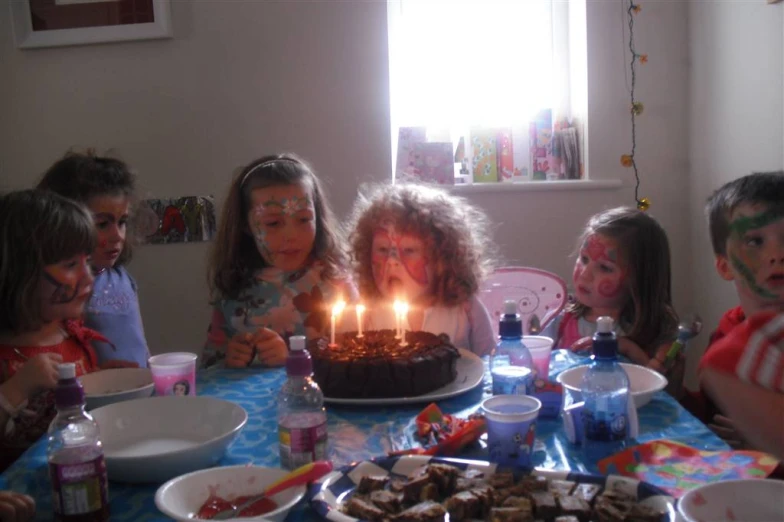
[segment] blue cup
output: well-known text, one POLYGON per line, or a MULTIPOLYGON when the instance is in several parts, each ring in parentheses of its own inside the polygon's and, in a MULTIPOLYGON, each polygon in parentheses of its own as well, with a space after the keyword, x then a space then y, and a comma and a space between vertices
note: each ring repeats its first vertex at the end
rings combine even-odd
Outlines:
POLYGON ((535 438, 536 421, 542 405, 540 401, 533 397, 522 395, 497 395, 482 401, 481 408, 487 423, 489 460, 498 464, 503 467, 531 467, 531 459, 535 438))

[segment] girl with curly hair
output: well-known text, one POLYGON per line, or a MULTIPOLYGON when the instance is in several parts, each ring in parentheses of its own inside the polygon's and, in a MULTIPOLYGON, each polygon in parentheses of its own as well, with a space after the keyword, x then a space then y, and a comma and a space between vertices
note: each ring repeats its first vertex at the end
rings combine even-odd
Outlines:
POLYGON ((410 330, 428 331, 437 334, 446 333, 456 347, 469 349, 480 355, 490 354, 495 344, 490 315, 477 297, 481 280, 491 270, 486 215, 463 199, 436 188, 412 184, 397 184, 376 187, 369 195, 360 195, 352 214, 350 243, 355 273, 362 297, 372 303, 366 316, 366 329, 394 328, 395 317, 390 309, 392 301, 400 299, 410 304, 404 326, 410 330))
POLYGON ((302 334, 312 339, 324 335, 328 324, 327 308, 338 298, 353 300, 356 294, 345 269, 345 256, 339 228, 317 177, 306 163, 294 155, 268 155, 250 163, 234 178, 224 205, 209 265, 209 281, 214 307, 202 364, 207 367, 224 360, 227 367, 239 368, 249 366, 255 361, 265 366, 280 366, 286 361, 288 337, 302 334))

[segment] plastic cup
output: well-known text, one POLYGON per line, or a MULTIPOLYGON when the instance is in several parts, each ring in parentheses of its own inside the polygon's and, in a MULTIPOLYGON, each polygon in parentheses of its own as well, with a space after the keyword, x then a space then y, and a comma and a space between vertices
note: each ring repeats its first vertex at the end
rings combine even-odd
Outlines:
POLYGON ((529 351, 532 357, 534 366, 537 372, 539 378, 546 381, 549 377, 549 367, 552 349, 554 342, 551 338, 543 336, 523 336, 523 342, 529 351))
POLYGON ((531 467, 531 459, 535 439, 536 423, 541 406, 541 402, 533 397, 522 395, 497 395, 482 401, 481 408, 487 422, 489 459, 503 467, 531 467))
POLYGON ((150 357, 149 364, 155 387, 155 395, 160 396, 196 395, 196 384, 195 379, 197 355, 189 352, 171 352, 150 357))

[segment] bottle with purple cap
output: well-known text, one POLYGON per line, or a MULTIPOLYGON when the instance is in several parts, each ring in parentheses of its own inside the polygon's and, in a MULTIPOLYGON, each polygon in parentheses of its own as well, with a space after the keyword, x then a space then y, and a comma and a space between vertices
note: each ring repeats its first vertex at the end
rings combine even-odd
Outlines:
POLYGON ((103 522, 109 520, 108 479, 98 425, 85 410, 84 392, 80 382, 75 377, 75 363, 63 363, 58 366, 59 380, 54 392, 54 396, 57 413, 49 427, 47 455, 53 494, 54 520, 61 522, 103 522))
POLYGON ((284 383, 278 395, 277 406, 277 413, 279 432, 280 458, 282 468, 293 469, 318 460, 326 460, 327 446, 327 421, 323 394, 317 383, 313 379, 312 360, 305 347, 305 336, 291 336, 290 341, 290 350, 286 362, 287 379, 284 383))

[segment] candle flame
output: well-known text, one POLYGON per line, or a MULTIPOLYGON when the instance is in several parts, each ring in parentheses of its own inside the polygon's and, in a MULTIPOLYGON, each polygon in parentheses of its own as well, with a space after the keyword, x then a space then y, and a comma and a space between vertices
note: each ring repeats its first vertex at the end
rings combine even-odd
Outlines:
POLYGON ((358 304, 357 306, 356 304, 356 309, 359 314, 361 314, 365 312, 366 308, 364 305, 360 304, 358 304))
POLYGON ((338 316, 342 312, 346 305, 347 304, 343 301, 338 301, 333 305, 332 310, 332 315, 333 317, 338 316))

